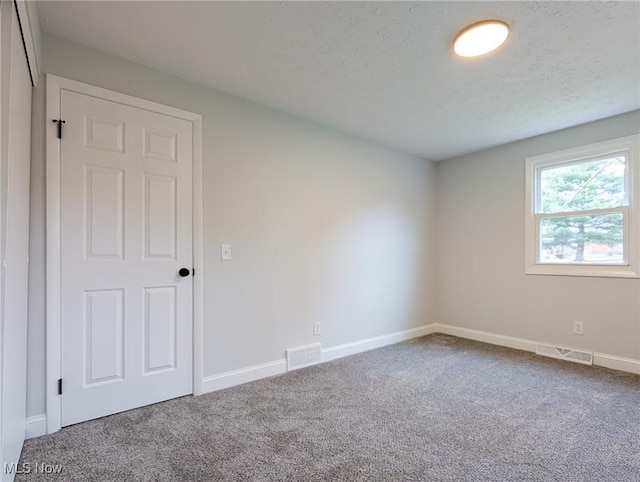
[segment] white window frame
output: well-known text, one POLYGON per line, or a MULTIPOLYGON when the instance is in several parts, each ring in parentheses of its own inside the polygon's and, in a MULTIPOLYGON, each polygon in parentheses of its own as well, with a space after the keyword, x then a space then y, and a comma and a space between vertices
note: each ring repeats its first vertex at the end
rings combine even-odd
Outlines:
POLYGON ((602 277, 640 278, 640 134, 605 141, 531 157, 525 158, 526 185, 525 216, 525 274, 546 275, 602 277), (540 169, 556 165, 583 162, 595 157, 600 157, 624 151, 628 154, 626 185, 629 207, 600 210, 604 212, 622 212, 624 219, 624 233, 625 258, 623 264, 553 263, 539 263, 539 221, 542 216, 537 212, 540 193, 537 174, 540 169))

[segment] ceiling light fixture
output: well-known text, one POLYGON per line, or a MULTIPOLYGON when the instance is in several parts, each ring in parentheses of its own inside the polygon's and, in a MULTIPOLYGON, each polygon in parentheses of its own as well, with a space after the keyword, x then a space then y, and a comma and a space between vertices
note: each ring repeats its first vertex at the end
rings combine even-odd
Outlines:
POLYGON ((509 27, 507 23, 497 20, 485 20, 468 26, 458 33, 454 40, 453 47, 455 54, 461 57, 475 57, 484 55, 497 49, 506 42, 509 36, 509 27))

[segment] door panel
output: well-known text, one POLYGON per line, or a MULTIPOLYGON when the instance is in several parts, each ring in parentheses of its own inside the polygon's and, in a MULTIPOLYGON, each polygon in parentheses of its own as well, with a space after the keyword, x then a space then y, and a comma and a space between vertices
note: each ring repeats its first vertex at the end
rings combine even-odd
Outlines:
POLYGON ((85 211, 86 219, 84 225, 84 229, 86 252, 86 259, 123 259, 124 248, 124 169, 111 169, 97 166, 85 165, 85 211))
POLYGON ((83 350, 86 355, 85 365, 85 386, 99 383, 123 380, 124 329, 124 317, 123 306, 124 293, 122 289, 113 290, 84 291, 84 299, 85 315, 83 328, 86 335, 84 342, 83 350))
POLYGON ((178 277, 179 268, 192 266, 192 124, 187 121, 85 95, 63 90, 61 94, 61 113, 66 122, 61 143, 62 309, 62 371, 63 377, 62 426, 192 393, 192 277, 178 277))
POLYGON ((177 328, 176 297, 176 286, 145 288, 145 302, 144 363, 144 374, 149 374, 159 370, 175 369, 177 328))
POLYGON ((154 259, 175 259, 176 255, 177 223, 176 178, 149 174, 145 174, 144 195, 144 230, 145 250, 144 254, 145 260, 154 259))

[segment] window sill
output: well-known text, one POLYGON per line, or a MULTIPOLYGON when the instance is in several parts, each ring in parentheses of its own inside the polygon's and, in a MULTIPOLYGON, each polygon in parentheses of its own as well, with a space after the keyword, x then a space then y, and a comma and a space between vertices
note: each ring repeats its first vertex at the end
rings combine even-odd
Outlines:
POLYGON ((527 266, 524 272, 528 275, 570 276, 577 277, 623 278, 634 279, 640 278, 640 273, 631 266, 597 265, 566 265, 544 264, 532 264, 527 266))

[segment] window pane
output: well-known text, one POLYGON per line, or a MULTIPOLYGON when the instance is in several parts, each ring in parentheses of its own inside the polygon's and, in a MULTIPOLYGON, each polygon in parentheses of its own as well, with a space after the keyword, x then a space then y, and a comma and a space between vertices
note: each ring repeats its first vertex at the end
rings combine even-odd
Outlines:
POLYGON ((567 212, 611 208, 626 205, 625 188, 626 155, 621 154, 611 157, 579 163, 548 168, 540 171, 541 213, 548 213, 567 212))
POLYGON ((549 218, 541 218, 540 223, 540 248, 539 263, 587 263, 620 264, 624 263, 623 250, 623 214, 619 213, 573 216, 565 216, 549 218))

